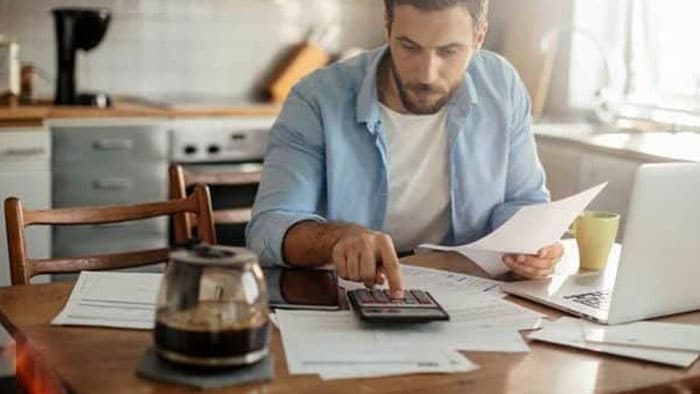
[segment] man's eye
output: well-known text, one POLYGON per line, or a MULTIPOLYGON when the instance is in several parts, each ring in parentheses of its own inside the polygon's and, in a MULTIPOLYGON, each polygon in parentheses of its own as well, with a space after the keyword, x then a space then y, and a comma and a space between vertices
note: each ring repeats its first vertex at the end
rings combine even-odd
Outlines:
POLYGON ((439 54, 443 56, 449 56, 453 55, 457 53, 457 50, 453 48, 445 48, 443 49, 439 49, 439 54))
POLYGON ((414 52, 418 51, 418 48, 414 46, 405 44, 403 46, 406 51, 410 52, 414 52))

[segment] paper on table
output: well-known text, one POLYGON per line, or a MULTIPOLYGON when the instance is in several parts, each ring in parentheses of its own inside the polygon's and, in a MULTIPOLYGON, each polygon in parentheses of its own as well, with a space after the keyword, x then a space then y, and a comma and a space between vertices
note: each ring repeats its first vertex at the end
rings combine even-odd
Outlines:
POLYGON ((402 266, 402 271, 405 288, 415 288, 431 292, 447 290, 491 295, 502 297, 506 295, 499 289, 502 282, 459 273, 422 267, 405 265, 407 266, 402 266))
POLYGON ((276 314, 279 322, 284 346, 295 346, 301 343, 306 344, 302 349, 324 348, 335 349, 341 344, 360 347, 369 345, 377 350, 384 347, 399 348, 404 347, 430 349, 450 349, 480 351, 511 352, 528 352, 529 348, 518 331, 519 328, 507 324, 502 327, 492 328, 474 327, 448 322, 437 322, 425 324, 405 325, 395 325, 367 324, 360 321, 352 311, 331 312, 297 311, 286 311, 278 310, 276 314))
POLYGON ((563 317, 554 322, 545 322, 542 329, 529 334, 530 339, 553 343, 576 348, 589 350, 642 360, 680 367, 689 367, 698 357, 698 353, 685 351, 647 348, 607 344, 596 344, 584 341, 584 330, 598 326, 596 324, 582 320, 567 317, 563 317))
MULTIPOLYGON (((415 288, 427 291, 449 312, 451 324, 459 324, 464 327, 481 328, 499 328, 510 327, 516 330, 534 329, 539 327, 540 320, 544 315, 500 299, 505 294, 500 291, 501 282, 458 273, 414 266, 402 266, 403 279, 405 288, 415 288)), ((350 287, 355 288, 364 285, 351 282, 345 283, 341 281, 341 285, 345 288, 350 287)))
MULTIPOLYGON (((473 293, 489 294, 495 296, 502 297, 506 295, 499 289, 502 282, 459 273, 416 266, 404 265, 401 268, 404 288, 409 289, 420 289, 431 293, 437 290, 456 290, 473 293)), ((350 290, 364 287, 363 283, 352 282, 339 278, 339 285, 345 289, 350 290)), ((380 288, 387 288, 387 284, 376 287, 380 288)))
POLYGON ((326 379, 339 378, 380 376, 406 373, 437 372, 465 372, 478 368, 467 359, 454 351, 443 348, 432 349, 412 346, 393 346, 379 343, 377 333, 360 323, 349 311, 335 312, 293 311, 279 310, 277 314, 279 320, 288 369, 291 374, 308 374, 319 373, 326 379))
POLYGON ((391 356, 387 358, 383 357, 378 361, 375 356, 376 349, 367 349, 363 351, 353 350, 354 355, 349 353, 344 353, 342 358, 357 361, 349 363, 333 360, 329 363, 325 363, 321 358, 318 369, 322 380, 357 378, 366 378, 415 373, 443 373, 470 372, 480 368, 459 352, 447 350, 443 351, 436 350, 430 351, 416 351, 403 349, 381 349, 391 356))
POLYGON ((141 329, 152 329, 154 325, 156 299, 162 275, 157 273, 101 272, 82 271, 63 310, 52 321, 52 325, 78 325, 141 329))
POLYGON ((500 261, 504 253, 537 254, 538 250, 545 246, 551 245, 557 242, 575 219, 605 187, 608 183, 604 183, 580 193, 555 202, 525 206, 521 208, 505 223, 490 234, 470 244, 453 247, 448 247, 430 244, 419 245, 419 250, 430 250, 453 251, 463 254, 493 276, 498 276, 508 271, 507 267, 500 261))
POLYGON ((585 338, 587 342, 616 344, 630 346, 683 350, 700 352, 700 325, 695 325, 660 322, 636 322, 617 326, 597 327, 589 327, 585 329, 585 338))
POLYGON ((438 290, 432 294, 450 315, 450 323, 463 327, 478 328, 511 328, 515 330, 537 329, 544 315, 500 298, 479 294, 468 294, 452 291, 438 290))

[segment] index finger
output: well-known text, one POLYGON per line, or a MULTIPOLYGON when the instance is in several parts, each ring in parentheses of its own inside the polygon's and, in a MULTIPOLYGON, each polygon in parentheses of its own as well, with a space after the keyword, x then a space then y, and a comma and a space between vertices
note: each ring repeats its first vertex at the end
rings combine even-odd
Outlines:
POLYGON ((378 250, 381 260, 381 267, 387 278, 392 298, 403 298, 403 287, 399 261, 395 251, 391 242, 379 242, 379 246, 378 250))

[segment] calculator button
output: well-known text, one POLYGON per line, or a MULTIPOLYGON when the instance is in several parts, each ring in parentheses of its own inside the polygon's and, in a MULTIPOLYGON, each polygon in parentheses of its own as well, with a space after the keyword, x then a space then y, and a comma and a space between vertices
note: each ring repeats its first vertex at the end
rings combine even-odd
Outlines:
POLYGON ((413 296, 417 299, 419 303, 424 304, 433 304, 433 302, 431 298, 426 294, 422 291, 418 290, 412 290, 411 292, 413 296))
POLYGON ((419 302, 415 296, 409 291, 405 292, 404 293, 404 303, 407 304, 418 304, 419 302))
POLYGON ((375 302, 380 303, 389 303, 389 297, 382 291, 378 289, 370 290, 375 302))
POLYGON ((375 299, 371 296, 373 295, 364 289, 362 289, 360 290, 355 291, 355 293, 359 301, 364 304, 365 303, 374 303, 375 299))

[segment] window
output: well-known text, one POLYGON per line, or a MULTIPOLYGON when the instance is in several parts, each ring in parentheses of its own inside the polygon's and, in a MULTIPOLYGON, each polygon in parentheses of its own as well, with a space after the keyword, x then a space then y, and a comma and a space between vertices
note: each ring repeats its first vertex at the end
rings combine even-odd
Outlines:
MULTIPOLYGON (((688 120, 688 117, 700 116, 700 45, 697 41, 700 36, 700 2, 692 0, 575 0, 574 25, 600 40, 611 64, 609 89, 617 94, 618 99, 623 106, 648 109, 647 116, 654 111, 678 112, 678 119, 688 120)), ((594 92, 599 89, 606 78, 602 75, 604 56, 586 37, 572 35, 572 57, 570 75, 570 104, 576 108, 591 108, 594 92)))

